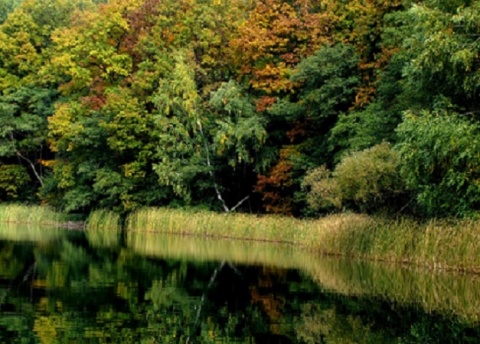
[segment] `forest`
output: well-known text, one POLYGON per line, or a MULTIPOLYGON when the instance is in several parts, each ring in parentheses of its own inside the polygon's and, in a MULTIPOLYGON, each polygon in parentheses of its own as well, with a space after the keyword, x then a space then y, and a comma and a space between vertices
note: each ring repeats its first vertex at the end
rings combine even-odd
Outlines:
POLYGON ((0 5, 0 203, 47 204, 68 213, 87 213, 95 209, 110 209, 124 214, 145 206, 197 207, 221 211, 242 211, 309 217, 346 210, 370 213, 406 214, 421 217, 471 217, 479 213, 480 201, 480 1, 338 0, 1 0, 0 5))

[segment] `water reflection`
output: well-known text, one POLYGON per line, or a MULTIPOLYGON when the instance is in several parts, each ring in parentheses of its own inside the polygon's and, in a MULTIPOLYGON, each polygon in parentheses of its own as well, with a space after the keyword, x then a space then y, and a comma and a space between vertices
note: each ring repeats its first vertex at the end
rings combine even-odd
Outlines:
POLYGON ((187 343, 405 343, 478 342, 479 282, 477 277, 434 274, 380 265, 363 264, 315 256, 289 247, 250 242, 203 240, 196 238, 138 234, 127 235, 122 246, 119 233, 87 233, 72 231, 56 231, 39 235, 32 229, 11 229, 0 228, 0 342, 13 343, 187 343))
POLYGON ((442 313, 462 317, 465 321, 480 322, 480 276, 439 272, 433 272, 388 264, 356 261, 334 257, 320 256, 288 246, 275 245, 255 242, 240 242, 165 235, 149 233, 129 233, 126 244, 136 252, 154 257, 194 260, 223 260, 243 264, 269 266, 285 269, 298 269, 304 272, 317 283, 320 288, 349 296, 370 295, 399 303, 420 305, 428 312, 438 311, 442 313))

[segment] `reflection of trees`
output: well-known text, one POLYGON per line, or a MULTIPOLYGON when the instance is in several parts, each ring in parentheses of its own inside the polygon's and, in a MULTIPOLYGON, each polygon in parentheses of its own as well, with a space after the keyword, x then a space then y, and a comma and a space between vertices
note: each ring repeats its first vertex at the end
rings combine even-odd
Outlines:
MULTIPOLYGON (((0 242, 0 296, 5 295, 0 312, 0 342, 19 342, 64 343, 84 338, 85 342, 110 343, 185 343, 189 337, 191 343, 230 342, 243 343, 374 343, 475 342, 480 332, 457 320, 433 312, 429 314, 401 301, 388 303, 383 297, 374 297, 359 293, 354 296, 340 288, 354 272, 340 271, 335 275, 323 265, 309 271, 315 280, 295 269, 261 265, 256 255, 254 265, 237 259, 234 265, 224 261, 174 257, 151 258, 128 249, 111 245, 92 245, 83 233, 76 232, 34 245, 22 245, 10 241, 0 242), (343 290, 343 294, 319 291, 321 283, 343 290)), ((352 282, 355 291, 363 290, 367 284, 359 285, 352 282)), ((362 271, 363 280, 369 282, 367 271, 362 271)), ((288 267, 287 260, 280 259, 280 263, 288 267)))
MULTIPOLYGON (((36 271, 33 281, 29 281, 28 287, 34 287, 32 296, 27 290, 17 289, 8 296, 8 302, 19 314, 26 304, 33 305, 33 312, 28 314, 23 326, 30 329, 29 338, 37 337, 42 342, 62 342, 80 338, 102 338, 107 342, 137 342, 141 339, 154 342, 184 342, 190 334, 193 342, 208 342, 213 340, 234 338, 253 337, 259 330, 263 313, 250 305, 247 285, 237 269, 225 262, 220 270, 217 263, 194 264, 183 261, 153 260, 135 255, 124 249, 99 248, 92 250, 81 233, 75 233, 70 237, 28 248, 30 259, 19 260, 13 273, 9 274, 10 280, 27 268, 32 259, 36 262, 36 271)), ((15 334, 18 341, 26 334, 15 330, 18 317, 2 318, 6 324, 0 326, 0 339, 6 327, 15 334)), ((4 251, 1 259, 6 260, 13 255, 10 249, 4 251)), ((268 331, 264 328, 260 328, 262 334, 268 331)), ((9 243, 17 248, 23 246, 9 243)))

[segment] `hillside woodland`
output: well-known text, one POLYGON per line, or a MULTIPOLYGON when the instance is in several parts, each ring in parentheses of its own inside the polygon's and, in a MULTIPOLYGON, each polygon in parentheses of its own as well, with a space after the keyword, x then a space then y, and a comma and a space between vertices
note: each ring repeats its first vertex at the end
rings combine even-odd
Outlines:
POLYGON ((144 206, 191 206, 223 211, 266 212, 305 217, 345 210, 426 216, 472 217, 480 208, 480 33, 480 1, 322 0, 108 0, 3 0, 0 9, 0 202, 45 203, 69 213, 87 213, 100 207, 126 213, 144 206))

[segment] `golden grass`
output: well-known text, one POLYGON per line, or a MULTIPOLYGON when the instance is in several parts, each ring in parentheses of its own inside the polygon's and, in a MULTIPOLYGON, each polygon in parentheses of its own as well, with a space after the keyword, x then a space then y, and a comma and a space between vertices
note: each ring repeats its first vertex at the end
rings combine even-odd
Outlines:
POLYGON ((277 216, 258 216, 243 214, 221 214, 204 211, 191 211, 160 208, 146 208, 133 213, 127 218, 126 231, 157 232, 194 235, 208 237, 214 237, 296 244, 321 253, 381 261, 395 262, 428 267, 437 270, 454 270, 480 273, 480 226, 480 220, 434 221, 423 223, 407 219, 395 220, 348 213, 328 216, 317 220, 303 220, 277 216))
POLYGON ((86 231, 100 230, 121 231, 121 219, 119 214, 111 211, 103 210, 94 210, 89 216, 86 222, 86 231))
POLYGON ((49 207, 45 206, 33 206, 17 205, 11 204, 13 205, 0 205, 0 222, 25 224, 55 226, 53 227, 60 226, 68 219, 65 215, 55 211, 49 207))
POLYGON ((114 212, 103 210, 96 210, 91 213, 88 218, 85 226, 87 239, 92 246, 97 247, 116 247, 119 245, 122 231, 120 214, 114 212))

